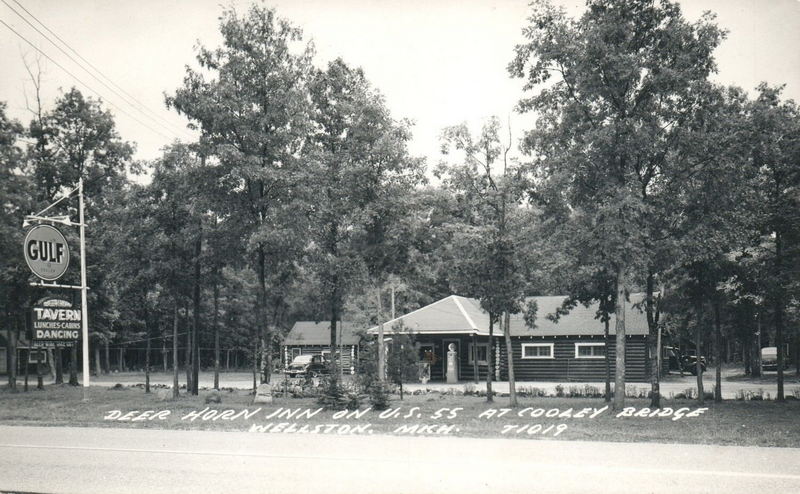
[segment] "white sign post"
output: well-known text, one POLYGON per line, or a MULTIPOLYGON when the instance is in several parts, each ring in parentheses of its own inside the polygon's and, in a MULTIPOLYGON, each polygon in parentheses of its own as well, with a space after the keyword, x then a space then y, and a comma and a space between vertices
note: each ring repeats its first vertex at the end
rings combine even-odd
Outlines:
POLYGON ((79 218, 80 248, 81 264, 80 268, 81 274, 81 287, 80 285, 81 297, 82 327, 82 366, 83 380, 84 400, 88 399, 87 393, 90 382, 89 364, 88 325, 87 285, 86 272, 85 247, 85 230, 84 211, 83 188, 83 181, 80 177, 78 186, 79 198, 79 218))

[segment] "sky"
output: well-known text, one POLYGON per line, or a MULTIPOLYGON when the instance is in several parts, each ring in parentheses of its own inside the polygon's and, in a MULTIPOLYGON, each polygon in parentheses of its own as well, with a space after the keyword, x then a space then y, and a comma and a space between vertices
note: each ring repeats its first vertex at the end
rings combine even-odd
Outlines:
MULTIPOLYGON (((516 115, 513 108, 522 95, 522 81, 511 79, 506 70, 516 44, 521 42, 528 8, 526 0, 280 0, 264 2, 304 31, 305 38, 313 40, 317 51, 316 64, 320 66, 337 57, 363 68, 369 80, 382 92, 394 117, 414 121, 411 153, 426 158, 430 168, 439 160, 438 136, 444 127, 465 122, 477 133, 483 121, 494 115, 511 124, 511 132, 516 140, 531 123, 533 117, 516 115)), ((43 70, 42 99, 46 111, 59 94, 74 85, 87 95, 100 96, 114 115, 122 138, 136 143, 136 159, 155 159, 163 146, 176 139, 191 140, 194 135, 186 129, 186 120, 164 106, 164 94, 172 94, 181 84, 187 65, 194 66, 197 43, 210 47, 219 47, 218 19, 226 0, 0 0, 0 37, 0 101, 7 101, 10 115, 27 124, 31 118, 30 107, 33 90, 24 60, 34 67, 37 50, 10 30, 14 30, 53 59, 40 57, 43 70), (86 68, 86 61, 103 73, 95 79, 16 14, 15 10, 55 41, 54 36, 27 14, 22 7, 75 50, 63 50, 86 68)), ((718 82, 737 85, 751 91, 760 81, 786 85, 785 96, 800 101, 800 0, 681 0, 685 16, 695 21, 706 9, 717 13, 717 22, 730 33, 715 53, 720 72, 714 77, 718 82)), ((576 17, 582 12, 584 1, 555 0, 576 17)), ((238 0, 233 4, 243 12, 251 2, 238 0)))

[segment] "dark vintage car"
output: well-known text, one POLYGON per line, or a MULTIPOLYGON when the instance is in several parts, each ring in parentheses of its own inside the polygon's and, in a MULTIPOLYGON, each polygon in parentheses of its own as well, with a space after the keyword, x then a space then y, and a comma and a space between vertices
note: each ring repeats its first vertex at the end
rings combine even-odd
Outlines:
POLYGON ((285 371, 287 377, 292 378, 316 377, 327 373, 327 364, 321 355, 300 355, 294 358, 294 359, 285 371))
MULTIPOLYGON (((681 367, 684 372, 688 372, 693 375, 697 375, 697 358, 695 355, 688 354, 681 356, 681 367)), ((707 364, 706 359, 704 356, 700 356, 700 363, 702 372, 706 372, 707 364)))
MULTIPOLYGON (((761 349, 761 362, 762 370, 767 371, 778 371, 777 354, 777 347, 765 347, 761 349)), ((789 368, 789 360, 787 357, 788 353, 785 348, 784 352, 783 369, 785 370, 789 368)))

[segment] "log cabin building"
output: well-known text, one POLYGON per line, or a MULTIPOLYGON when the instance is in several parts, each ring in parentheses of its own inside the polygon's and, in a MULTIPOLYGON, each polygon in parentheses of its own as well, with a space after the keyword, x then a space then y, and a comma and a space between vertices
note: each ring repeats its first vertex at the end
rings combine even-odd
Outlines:
MULTIPOLYGON (((527 326, 521 313, 510 317, 510 329, 515 377, 517 381, 553 381, 602 382, 605 378, 605 353, 604 323, 596 317, 598 307, 597 303, 587 306, 579 305, 555 321, 550 320, 546 315, 556 313, 566 296, 541 296, 528 299, 537 301, 538 311, 534 329, 527 326)), ((413 333, 419 346, 420 360, 429 364, 431 381, 444 381, 448 347, 453 342, 457 355, 458 380, 474 380, 477 372, 477 380, 485 380, 488 368, 488 352, 492 352, 495 380, 508 380, 506 347, 500 323, 495 323, 493 345, 489 347, 489 316, 480 307, 479 300, 453 295, 386 322, 384 326, 385 337, 390 338, 394 331, 413 333)), ((632 295, 626 303, 626 381, 631 382, 646 382, 649 378, 649 360, 647 350, 648 327, 645 314, 636 304, 642 301, 643 295, 632 295)), ((610 324, 611 341, 608 345, 611 359, 611 375, 613 380, 615 352, 615 318, 612 314, 610 324)), ((378 327, 368 329, 368 334, 377 334, 378 327)))
MULTIPOLYGON (((293 326, 282 342, 282 359, 285 369, 297 355, 319 355, 328 356, 330 352, 330 322, 297 321, 293 326)), ((339 322, 337 330, 337 339, 341 360, 341 365, 344 371, 352 374, 356 373, 359 354, 359 336, 355 333, 353 324, 346 322, 339 322)))

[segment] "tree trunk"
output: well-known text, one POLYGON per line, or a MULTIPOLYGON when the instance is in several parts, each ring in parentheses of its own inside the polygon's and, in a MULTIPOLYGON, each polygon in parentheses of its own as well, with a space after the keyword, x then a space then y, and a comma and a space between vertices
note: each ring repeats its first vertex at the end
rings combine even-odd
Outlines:
POLYGON ((269 327, 266 333, 264 353, 264 367, 265 383, 269 384, 271 382, 272 368, 272 339, 274 332, 269 327))
POLYGON ((15 391, 17 390, 17 368, 18 364, 17 359, 17 331, 14 329, 10 329, 8 333, 9 337, 8 352, 8 385, 10 390, 15 391))
POLYGON ((192 387, 192 352, 193 348, 192 333, 189 321, 188 303, 184 306, 185 312, 184 326, 186 334, 186 344, 184 356, 184 364, 186 376, 186 383, 187 393, 191 393, 192 387))
POLYGON ((29 372, 30 350, 30 346, 27 347, 25 354, 25 358, 23 362, 24 366, 24 387, 23 389, 26 393, 29 389, 29 372))
POLYGON ((168 356, 166 346, 165 338, 162 337, 162 363, 163 371, 165 374, 168 370, 168 356))
POLYGON ((715 378, 714 402, 722 402, 721 387, 721 368, 722 364, 721 355, 721 315, 720 302, 717 297, 715 297, 714 304, 714 339, 713 343, 714 347, 715 378))
POLYGON ((179 394, 179 376, 178 361, 179 363, 178 354, 178 318, 179 316, 178 301, 177 296, 174 301, 173 314, 173 329, 172 333, 173 347, 173 356, 172 360, 173 374, 173 392, 172 394, 173 398, 178 398, 179 394))
POLYGON ((37 390, 44 390, 43 379, 43 373, 41 357, 44 351, 40 349, 36 353, 37 357, 36 360, 37 382, 37 390))
POLYGON ((775 282, 777 286, 774 302, 774 314, 775 336, 777 351, 777 401, 785 401, 784 390, 784 362, 785 358, 784 353, 783 316, 783 280, 782 265, 783 261, 782 244, 782 231, 775 231, 775 245, 776 252, 775 265, 776 269, 775 282))
POLYGON ((513 350, 510 333, 510 315, 507 311, 504 316, 503 330, 506 348, 507 358, 507 371, 508 371, 510 407, 517 407, 518 405, 515 386, 515 379, 513 357, 513 350))
POLYGON ((731 340, 730 334, 725 336, 724 340, 725 344, 725 352, 723 358, 725 363, 732 363, 733 361, 734 346, 731 340))
MULTIPOLYGON (((264 362, 266 337, 269 330, 267 318, 267 298, 266 275, 266 257, 264 251, 263 245, 259 245, 258 250, 258 274, 259 288, 257 313, 256 311, 258 327, 256 343, 260 340, 262 347, 261 382, 264 383, 268 382, 268 371, 264 362)), ((255 364, 258 366, 258 359, 255 364)))
POLYGON ((79 385, 78 381, 77 372, 77 342, 71 346, 70 351, 70 372, 69 385, 75 386, 79 385))
POLYGON ((703 324, 703 303, 702 296, 698 294, 696 302, 696 307, 697 323, 695 333, 695 343, 696 371, 698 400, 701 405, 704 404, 703 373, 701 362, 701 352, 703 337, 703 332, 702 328, 703 324))
POLYGON ((101 376, 102 372, 102 367, 100 347, 98 343, 94 347, 95 372, 97 376, 101 376))
POLYGON ((752 351, 752 347, 751 336, 748 336, 743 339, 742 343, 743 361, 744 359, 745 375, 752 376, 752 361, 751 357, 752 351))
POLYGON ((194 276, 193 299, 193 324, 192 328, 193 336, 192 382, 191 395, 198 395, 199 391, 199 379, 200 359, 199 344, 201 309, 201 257, 203 233, 202 226, 202 218, 198 218, 198 225, 199 231, 195 241, 194 258, 194 276))
POLYGON ((623 266, 618 266, 616 276, 616 303, 615 308, 616 324, 615 328, 616 338, 616 352, 615 385, 613 407, 616 410, 620 410, 624 407, 625 401, 625 350, 626 346, 625 305, 625 272, 623 266))
POLYGON ((605 380, 604 401, 608 403, 612 401, 611 380, 611 369, 610 346, 611 342, 610 333, 610 322, 609 317, 606 317, 604 324, 604 332, 605 350, 604 354, 605 368, 605 380))
POLYGON ((384 337, 384 320, 380 287, 378 286, 376 296, 378 311, 378 316, 379 324, 378 328, 377 351, 377 366, 378 380, 382 385, 385 381, 385 360, 384 337))
POLYGON ((44 353, 44 364, 43 375, 54 375, 54 365, 55 361, 54 356, 54 349, 48 348, 47 350, 43 349, 44 353), (49 365, 47 364, 49 361, 49 365))
POLYGON ((493 378, 493 341, 494 319, 494 314, 489 313, 489 343, 487 353, 487 375, 486 379, 487 397, 487 402, 493 402, 492 382, 493 378))
POLYGON ((56 347, 53 352, 54 356, 55 372, 55 384, 63 384, 63 371, 62 348, 60 347, 56 347))
POLYGON ((259 369, 258 368, 258 357, 259 359, 258 350, 258 343, 255 344, 253 351, 253 392, 255 395, 257 388, 257 377, 259 369))
MULTIPOLYGON (((337 346, 337 324, 339 316, 339 309, 337 288, 334 288, 334 293, 332 293, 330 303, 331 318, 330 323, 330 344, 331 366, 330 372, 332 376, 338 376, 338 359, 336 354, 337 346)), ((338 277, 334 275, 334 287, 338 285, 338 277)))
POLYGON ((215 273, 213 285, 213 299, 214 309, 212 322, 214 337, 214 381, 213 388, 219 390, 220 355, 220 337, 218 323, 218 312, 219 290, 215 273))
POLYGON ((147 303, 145 299, 145 308, 144 306, 145 314, 145 336, 146 340, 145 359, 145 393, 150 393, 150 364, 151 342, 151 325, 149 316, 149 312, 147 308, 147 303))
POLYGON ((104 358, 105 356, 104 365, 104 373, 106 374, 110 373, 111 366, 110 361, 110 354, 109 341, 107 340, 105 341, 104 342, 104 358))
POLYGON ((124 349, 121 343, 120 346, 118 350, 118 361, 117 366, 120 373, 124 371, 124 349))
POLYGON ((479 368, 477 356, 478 355, 477 346, 477 341, 476 336, 474 333, 472 336, 472 355, 473 361, 474 383, 477 385, 479 382, 479 368))
POLYGON ((761 316, 760 312, 756 314, 756 324, 755 345, 753 345, 753 350, 752 355, 753 359, 752 364, 752 373, 753 377, 762 377, 761 366, 761 316))
POLYGON ((659 366, 660 362, 659 347, 659 315, 654 298, 654 276, 651 270, 648 274, 646 284, 646 311, 648 326, 648 354, 650 357, 650 366, 651 396, 650 407, 657 409, 661 407, 660 382, 660 371, 659 366))

